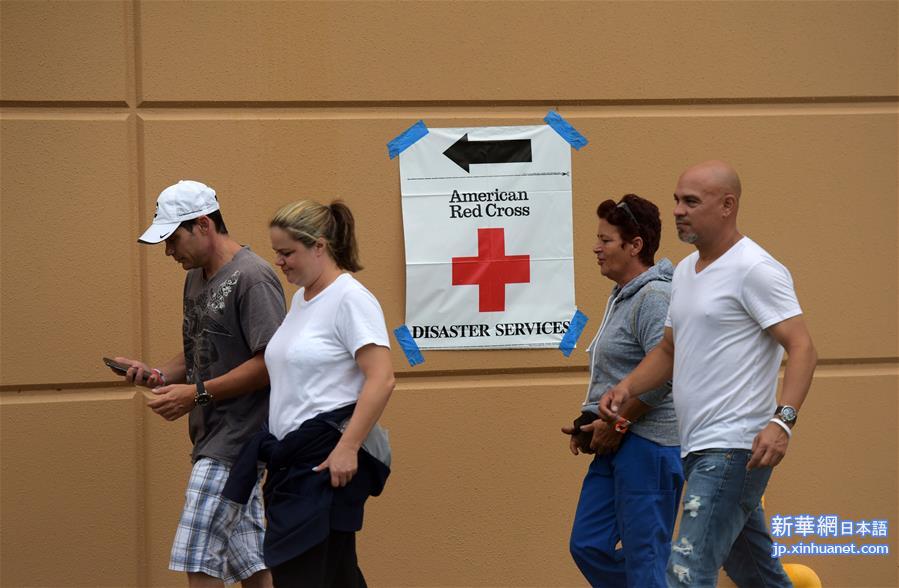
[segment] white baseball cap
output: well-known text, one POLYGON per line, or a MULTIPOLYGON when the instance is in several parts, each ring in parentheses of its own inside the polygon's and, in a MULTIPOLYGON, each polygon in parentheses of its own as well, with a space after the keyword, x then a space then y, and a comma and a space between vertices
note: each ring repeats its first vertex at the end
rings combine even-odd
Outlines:
POLYGON ((152 224, 139 238, 139 242, 151 244, 159 243, 171 236, 182 222, 205 215, 220 209, 216 194, 212 188, 200 182, 189 180, 181 180, 176 184, 168 187, 161 192, 156 202, 156 210, 152 224))

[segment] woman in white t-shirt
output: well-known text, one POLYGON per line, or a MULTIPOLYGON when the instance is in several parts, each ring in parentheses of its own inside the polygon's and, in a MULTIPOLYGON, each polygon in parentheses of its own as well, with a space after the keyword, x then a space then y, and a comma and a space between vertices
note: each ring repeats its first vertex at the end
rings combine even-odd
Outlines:
POLYGON ((366 586, 355 555, 355 531, 362 527, 362 504, 368 495, 378 495, 388 472, 389 458, 378 450, 388 447, 383 431, 376 424, 395 385, 383 312, 374 296, 348 272, 360 271, 352 212, 339 200, 327 206, 308 200, 282 206, 270 222, 270 236, 277 264, 291 284, 299 286, 286 318, 265 349, 265 359, 271 382, 269 425, 273 447, 269 452, 269 481, 266 486, 268 531, 277 535, 266 539, 266 561, 271 565, 275 586, 366 586), (311 536, 317 538, 327 531, 325 539, 309 546, 311 536))

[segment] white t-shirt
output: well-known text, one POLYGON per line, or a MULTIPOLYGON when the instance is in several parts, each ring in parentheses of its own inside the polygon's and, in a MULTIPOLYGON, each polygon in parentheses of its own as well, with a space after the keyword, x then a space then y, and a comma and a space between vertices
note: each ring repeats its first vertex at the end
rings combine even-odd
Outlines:
POLYGON ((764 428, 775 412, 777 377, 784 350, 764 329, 801 313, 789 271, 748 237, 744 237, 725 253, 697 274, 698 251, 679 262, 673 277, 671 297, 666 326, 673 328, 674 346, 673 399, 678 422, 682 455, 707 448, 730 448, 751 449, 754 437, 764 428))
POLYGON ((363 386, 364 376, 355 361, 355 354, 363 345, 372 344, 390 348, 382 310, 376 298, 361 284, 349 274, 343 274, 310 301, 304 301, 304 289, 296 291, 285 320, 266 346, 265 361, 269 373, 271 389, 269 413, 269 431, 279 440, 306 421, 318 415, 356 402, 363 386))

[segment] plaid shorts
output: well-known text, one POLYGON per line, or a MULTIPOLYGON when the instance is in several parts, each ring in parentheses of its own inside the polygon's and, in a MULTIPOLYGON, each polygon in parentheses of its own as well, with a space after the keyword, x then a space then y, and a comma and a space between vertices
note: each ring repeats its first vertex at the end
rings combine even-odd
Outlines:
POLYGON ((229 475, 229 466, 210 458, 201 458, 194 464, 188 484, 185 503, 175 536, 169 567, 172 571, 199 572, 224 580, 228 584, 239 582, 265 568, 263 557, 264 517, 259 484, 255 488, 247 505, 243 506, 222 497, 221 493, 229 475))

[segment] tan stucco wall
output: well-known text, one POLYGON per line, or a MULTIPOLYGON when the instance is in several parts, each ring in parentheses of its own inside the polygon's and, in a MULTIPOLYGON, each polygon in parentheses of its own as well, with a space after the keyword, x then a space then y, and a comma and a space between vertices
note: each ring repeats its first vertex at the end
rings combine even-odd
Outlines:
MULTIPOLYGON (((598 274, 591 251, 596 202, 632 191, 654 200, 665 213, 661 253, 677 261, 690 251, 670 231, 671 191, 682 167, 710 157, 729 159, 744 177, 741 228, 790 267, 822 360, 787 459, 777 470, 766 494, 770 512, 836 514, 849 519, 889 519, 891 556, 791 558, 814 568, 828 586, 896 586, 899 347, 897 309, 897 21, 897 2, 324 2, 0 1, 0 586, 168 586, 184 582, 165 568, 188 469, 186 422, 166 423, 143 407, 141 393, 118 384, 98 360, 116 353, 161 362, 179 347, 182 271, 155 248, 136 245, 160 189, 180 178, 200 179, 217 188, 232 235, 268 256, 266 221, 276 206, 295 199, 344 197, 357 215, 364 270, 358 277, 379 297, 391 328, 403 323, 405 281, 397 162, 387 159, 385 143, 420 118, 433 127, 538 124, 548 109, 557 108, 592 144, 573 156, 574 239, 577 304, 591 317, 584 339, 597 327, 609 284, 598 274)), ((359 546, 362 565, 372 586, 584 586, 567 553, 567 536, 586 460, 571 457, 557 428, 577 414, 587 378, 583 352, 566 359, 557 351, 430 352, 414 370, 393 350, 399 384, 383 421, 391 430, 396 467, 384 495, 370 502, 359 546)))

